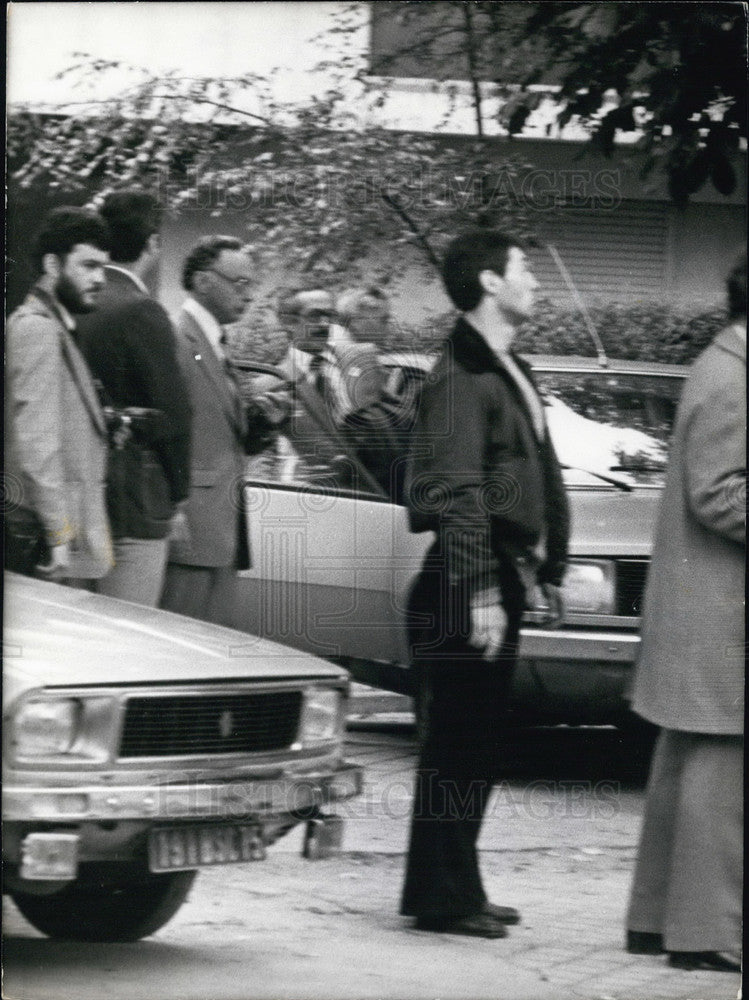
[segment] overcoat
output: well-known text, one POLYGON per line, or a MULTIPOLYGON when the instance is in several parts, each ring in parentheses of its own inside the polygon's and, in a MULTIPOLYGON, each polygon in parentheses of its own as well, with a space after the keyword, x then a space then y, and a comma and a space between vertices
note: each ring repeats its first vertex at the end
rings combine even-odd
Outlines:
POLYGON ((190 314, 183 310, 176 319, 177 356, 182 377, 186 384, 192 409, 192 430, 189 495, 185 507, 190 539, 170 542, 169 562, 194 566, 248 568, 250 564, 242 487, 248 431, 247 417, 239 392, 200 326, 190 314))
POLYGON ((711 734, 739 734, 743 732, 745 514, 746 497, 746 339, 735 325, 723 330, 694 364, 678 409, 643 610, 641 651, 633 691, 633 708, 647 720, 669 729, 711 734))
POLYGON ((112 546, 105 505, 105 484, 107 449, 106 426, 89 370, 50 295, 36 287, 9 319, 7 329, 6 396, 6 497, 35 512, 43 524, 49 544, 70 543, 69 577, 95 579, 104 576, 113 566, 112 546))

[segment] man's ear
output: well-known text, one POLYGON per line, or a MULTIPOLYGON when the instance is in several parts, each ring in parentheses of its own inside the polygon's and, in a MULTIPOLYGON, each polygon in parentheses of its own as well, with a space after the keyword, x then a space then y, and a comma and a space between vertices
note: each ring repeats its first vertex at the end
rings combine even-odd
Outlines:
POLYGON ((504 281, 502 277, 493 270, 487 268, 481 271, 478 276, 479 283, 484 292, 490 294, 496 293, 501 287, 504 281))
POLYGON ((63 269, 63 259, 56 254, 52 253, 46 253, 42 258, 42 273, 56 279, 60 277, 63 269))
POLYGON ((146 251, 148 255, 154 257, 159 255, 162 248, 162 244, 160 235, 158 232, 154 232, 148 238, 146 246, 146 251))
POLYGON ((207 273, 203 271, 195 271, 192 277, 192 287, 191 291, 199 294, 203 294, 210 279, 207 273))

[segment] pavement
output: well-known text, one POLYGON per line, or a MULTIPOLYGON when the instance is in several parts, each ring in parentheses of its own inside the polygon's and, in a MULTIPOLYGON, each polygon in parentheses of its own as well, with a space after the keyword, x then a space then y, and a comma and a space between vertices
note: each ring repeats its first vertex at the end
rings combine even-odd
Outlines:
POLYGON ((346 820, 341 852, 313 862, 301 857, 303 829, 299 827, 270 848, 265 863, 202 870, 187 903, 156 936, 132 945, 93 946, 43 940, 7 903, 4 996, 28 1000, 74 997, 82 1000, 220 1000, 732 1000, 740 994, 739 975, 673 970, 662 956, 633 956, 623 950, 624 920, 643 805, 643 775, 613 730, 518 730, 507 745, 507 771, 495 788, 479 841, 482 876, 491 900, 521 909, 523 921, 499 941, 418 932, 397 912, 407 846, 417 752, 410 703, 359 685, 350 709, 345 758, 364 766, 364 794, 334 810, 346 820))

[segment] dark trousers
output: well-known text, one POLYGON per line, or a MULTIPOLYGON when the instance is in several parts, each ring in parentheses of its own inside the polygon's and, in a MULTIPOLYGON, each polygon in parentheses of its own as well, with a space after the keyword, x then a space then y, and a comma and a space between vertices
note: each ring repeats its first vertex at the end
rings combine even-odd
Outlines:
POLYGON ((453 919, 480 912, 486 900, 479 870, 476 845, 491 790, 502 765, 501 740, 517 651, 518 633, 524 605, 523 585, 511 575, 502 582, 503 600, 509 623, 503 647, 493 661, 484 661, 466 641, 469 627, 468 598, 456 590, 446 591, 441 585, 442 574, 423 572, 412 596, 411 614, 431 614, 431 623, 411 628, 412 661, 423 690, 424 733, 417 773, 412 822, 401 913, 425 919, 453 919))

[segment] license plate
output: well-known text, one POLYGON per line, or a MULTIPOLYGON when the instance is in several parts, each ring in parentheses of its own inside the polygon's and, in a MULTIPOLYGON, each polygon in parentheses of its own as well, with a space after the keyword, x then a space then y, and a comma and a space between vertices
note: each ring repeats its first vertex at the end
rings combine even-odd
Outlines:
POLYGON ((157 828, 149 832, 149 867, 152 872, 178 871, 210 866, 263 860, 267 854, 260 827, 239 824, 221 825, 191 825, 169 828, 157 828))

